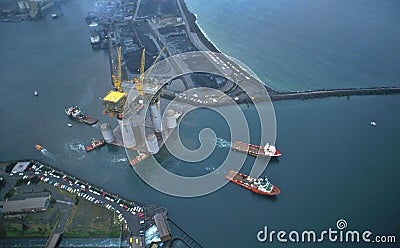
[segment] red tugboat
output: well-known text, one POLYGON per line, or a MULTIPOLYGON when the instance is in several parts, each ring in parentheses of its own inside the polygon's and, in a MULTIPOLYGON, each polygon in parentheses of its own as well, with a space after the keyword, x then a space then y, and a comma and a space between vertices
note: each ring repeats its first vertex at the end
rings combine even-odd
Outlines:
POLYGON ((243 142, 237 141, 236 141, 231 145, 231 149, 234 150, 246 153, 253 156, 257 156, 259 155, 263 156, 278 157, 282 155, 280 151, 276 149, 276 147, 275 146, 268 143, 264 146, 260 146, 249 144, 243 142))
POLYGON ((139 151, 138 153, 140 154, 131 160, 130 161, 130 165, 134 166, 135 165, 139 163, 144 160, 150 156, 150 153, 143 153, 139 151))
POLYGON ((86 146, 85 151, 88 152, 93 150, 104 145, 105 143, 105 141, 103 140, 97 140, 93 138, 91 145, 86 146))
POLYGON ((226 179, 239 185, 247 189, 259 194, 265 195, 269 195, 271 196, 279 194, 280 192, 279 188, 269 182, 269 181, 266 177, 262 178, 252 178, 242 173, 231 170, 230 171, 228 175, 226 175, 226 179))

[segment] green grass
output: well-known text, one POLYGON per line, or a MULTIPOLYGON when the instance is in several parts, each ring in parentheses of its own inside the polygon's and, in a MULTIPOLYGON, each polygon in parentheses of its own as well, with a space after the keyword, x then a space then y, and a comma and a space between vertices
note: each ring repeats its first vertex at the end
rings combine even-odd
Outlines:
POLYGON ((64 234, 65 237, 76 238, 99 237, 114 238, 118 238, 120 234, 119 222, 114 222, 114 213, 102 207, 93 204, 81 198, 78 205, 74 205, 71 215, 66 227, 64 234))
POLYGON ((37 224, 27 224, 13 223, 8 221, 4 223, 3 222, 1 229, 2 230, 0 233, 0 238, 12 238, 19 237, 17 238, 28 237, 46 237, 51 235, 51 231, 53 227, 48 223, 44 224, 43 223, 37 224))
POLYGON ((97 230, 69 231, 64 233, 63 236, 69 238, 105 238, 103 237, 110 238, 119 238, 120 233, 119 228, 119 226, 117 230, 97 230))
POLYGON ((1 219, 0 224, 0 238, 12 238, 35 237, 47 237, 51 235, 51 232, 55 226, 60 216, 60 213, 53 203, 47 210, 43 212, 28 213, 21 215, 23 216, 17 215, 12 218, 12 215, 7 218, 1 219), (54 218, 49 218, 54 214, 54 218))

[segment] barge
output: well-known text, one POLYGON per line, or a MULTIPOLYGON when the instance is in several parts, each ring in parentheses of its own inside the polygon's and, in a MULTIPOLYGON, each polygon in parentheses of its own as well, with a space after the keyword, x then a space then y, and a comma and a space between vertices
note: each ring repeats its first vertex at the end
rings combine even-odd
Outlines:
POLYGON ((96 118, 89 116, 81 111, 81 109, 77 106, 72 106, 65 109, 65 113, 71 118, 80 122, 82 122, 91 125, 95 124, 99 121, 96 118))

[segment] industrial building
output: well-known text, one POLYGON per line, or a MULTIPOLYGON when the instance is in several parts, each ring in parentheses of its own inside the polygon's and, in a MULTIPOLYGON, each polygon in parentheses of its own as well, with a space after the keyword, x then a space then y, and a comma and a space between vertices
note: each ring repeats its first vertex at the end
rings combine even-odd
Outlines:
POLYGON ((0 208, 2 213, 6 214, 21 213, 25 212, 46 211, 50 204, 50 197, 37 197, 35 198, 27 198, 23 200, 12 200, 5 202, 0 202, 0 208))
POLYGON ((170 231, 165 220, 163 215, 160 213, 159 213, 153 216, 155 217, 153 217, 155 224, 156 224, 159 235, 162 242, 165 242, 171 239, 170 232, 170 231))
POLYGON ((30 163, 29 161, 27 162, 18 162, 13 168, 11 172, 12 173, 16 174, 17 173, 24 172, 29 165, 30 163))

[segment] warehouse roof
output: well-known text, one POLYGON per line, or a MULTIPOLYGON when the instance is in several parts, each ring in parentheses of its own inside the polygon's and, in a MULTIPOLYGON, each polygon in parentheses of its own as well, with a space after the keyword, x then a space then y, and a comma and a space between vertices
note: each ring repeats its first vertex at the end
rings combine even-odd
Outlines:
POLYGON ((35 210, 43 210, 47 208, 48 206, 48 202, 49 198, 47 197, 38 197, 34 198, 29 198, 22 200, 13 200, 5 202, 0 203, 3 207, 2 211, 3 213, 18 212, 23 212, 35 210))
POLYGON ((169 239, 170 237, 170 233, 165 221, 165 220, 162 214, 159 213, 153 216, 154 220, 157 227, 157 229, 161 238, 161 240, 169 239))
POLYGON ((27 162, 19 162, 13 167, 12 172, 13 173, 17 173, 22 172, 29 166, 30 162, 29 161, 27 162))

